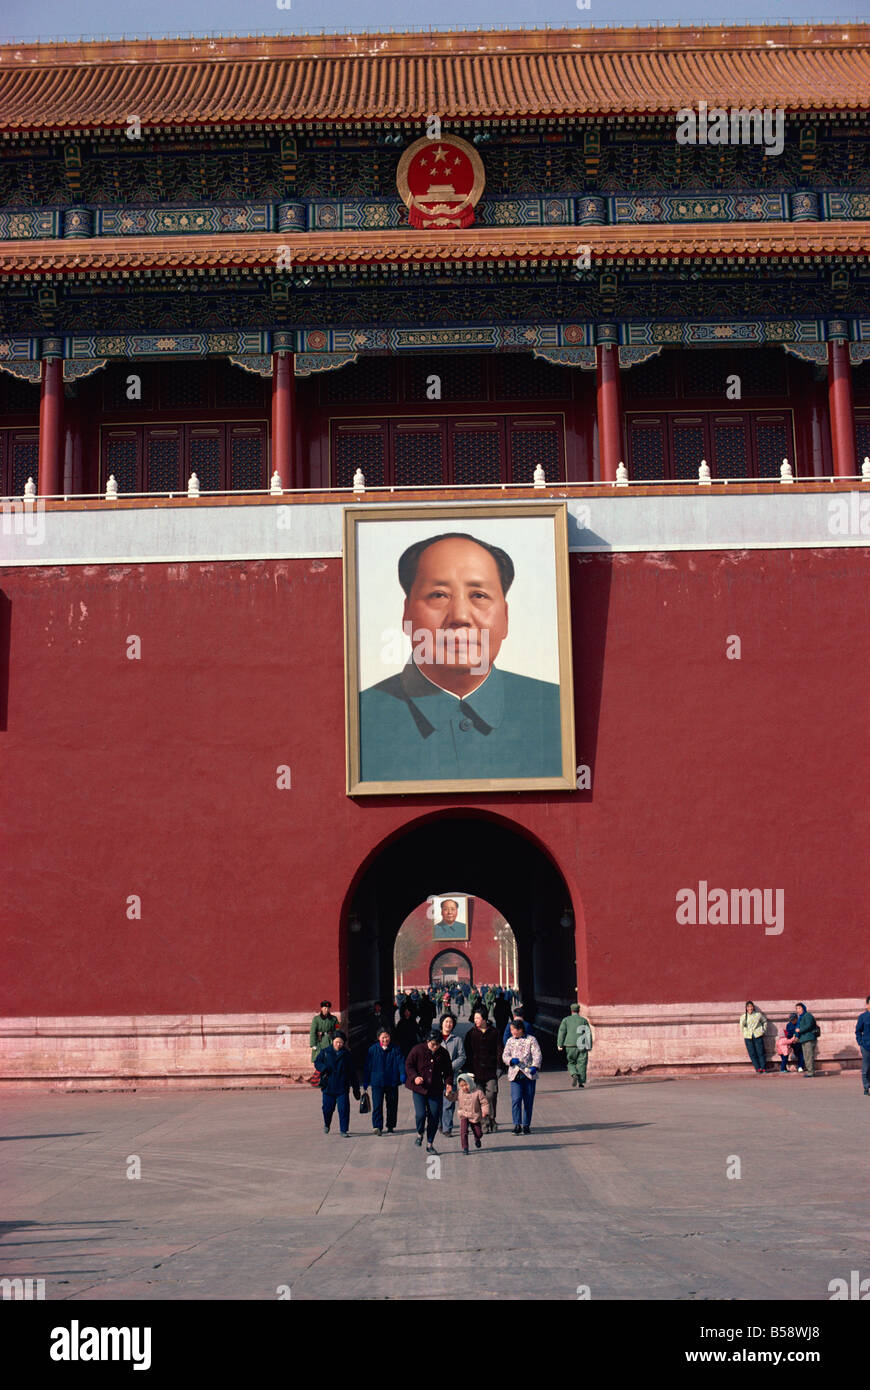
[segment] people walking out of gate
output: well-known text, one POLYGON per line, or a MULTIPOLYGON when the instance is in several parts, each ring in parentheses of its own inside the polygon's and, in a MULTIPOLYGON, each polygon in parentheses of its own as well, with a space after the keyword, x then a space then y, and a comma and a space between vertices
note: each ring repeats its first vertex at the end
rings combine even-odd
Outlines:
POLYGON ((514 1122, 514 1135, 529 1135, 533 1108, 537 1074, 542 1064, 541 1048, 536 1038, 528 1036, 522 1018, 513 1018, 510 1027, 511 1037, 504 1049, 503 1059, 508 1068, 511 1091, 512 1115, 514 1122))
POLYGON ((567 1070, 572 1079, 572 1087, 582 1088, 586 1085, 588 1054, 592 1047, 593 1039, 591 1024, 580 1012, 580 1005, 574 1002, 570 1007, 570 1013, 560 1023, 557 1038, 557 1048, 566 1052, 567 1070))
POLYGON ((404 1059, 400 1050, 393 1042, 390 1030, 385 1026, 380 1029, 377 1042, 368 1049, 364 1070, 363 1087, 372 1089, 372 1125, 377 1135, 381 1136, 384 1126, 384 1104, 386 1101, 386 1128, 388 1134, 394 1133, 397 1121, 398 1101, 398 1088, 406 1082, 404 1059))
POLYGON ((862 1061, 862 1074, 863 1092, 865 1096, 870 1095, 870 994, 865 998, 865 1009, 859 1016, 857 1022, 855 1036, 860 1049, 862 1061))
POLYGON ((329 1045, 338 1027, 338 1019, 331 1014, 331 1002, 324 999, 321 1003, 319 1013, 314 1016, 311 1024, 310 1033, 311 1059, 313 1064, 319 1052, 329 1045))
POLYGON ((490 1108, 485 1095, 477 1085, 475 1077, 469 1073, 461 1073, 458 1079, 458 1090, 457 1107, 460 1118, 460 1140, 462 1153, 469 1155, 468 1130, 472 1129, 476 1149, 481 1147, 483 1121, 489 1116, 490 1108))
POLYGON ((422 1145, 425 1127, 427 1143, 427 1153, 436 1153, 433 1142, 441 1120, 444 1093, 452 1094, 453 1071, 448 1053, 441 1045, 441 1035, 433 1029, 426 1041, 415 1045, 406 1058, 406 1087, 412 1091, 417 1133, 416 1145, 422 1145))
MULTIPOLYGON (((449 1055, 454 1075, 458 1074, 465 1066, 466 1057, 463 1039, 454 1032, 456 1019, 452 1013, 448 1012, 440 1018, 441 1045, 449 1055)), ((442 1132, 447 1138, 452 1136, 455 1102, 455 1090, 451 1097, 445 1097, 443 1107, 441 1125, 442 1132)))
POLYGON ((315 1058, 315 1067, 321 1073, 322 1105, 324 1133, 329 1134, 333 1114, 337 1107, 341 1136, 348 1137, 350 1116, 349 1091, 353 1090, 354 1098, 360 1100, 359 1082, 351 1054, 346 1047, 346 1035, 337 1030, 331 1042, 315 1058))
POLYGON ((487 1132, 491 1133, 497 1130, 498 1069, 500 1053, 499 1039, 495 1028, 489 1024, 486 1014, 482 1007, 473 1012, 472 1027, 466 1032, 464 1040, 467 1067, 474 1075, 489 1104, 490 1113, 486 1123, 487 1132))
POLYGON ((804 1065, 804 1077, 815 1077, 815 1057, 817 1041, 821 1031, 814 1018, 803 1003, 797 1003, 795 1007, 798 1015, 797 1039, 801 1047, 804 1065))
POLYGON ((764 1036, 767 1026, 767 1020, 763 1012, 757 1009, 753 1001, 746 1001, 744 1014, 740 1017, 740 1029, 745 1042, 747 1052, 757 1073, 764 1075, 766 1063, 765 1059, 764 1036))

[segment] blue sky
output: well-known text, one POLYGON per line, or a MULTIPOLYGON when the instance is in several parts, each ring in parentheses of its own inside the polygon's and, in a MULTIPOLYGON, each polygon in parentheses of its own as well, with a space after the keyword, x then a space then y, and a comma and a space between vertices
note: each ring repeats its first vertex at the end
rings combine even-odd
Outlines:
POLYGON ((64 0, 4 0, 0 22, 0 41, 41 37, 98 37, 124 34, 141 36, 185 33, 289 33, 302 31, 423 27, 621 25, 668 23, 819 22, 867 18, 867 0, 762 0, 754 7, 750 0, 740 0, 731 15, 729 4, 697 0, 590 0, 590 9, 578 10, 575 0, 433 0, 301 0, 289 0, 291 9, 279 9, 277 0, 147 0, 82 0, 77 4, 64 0))

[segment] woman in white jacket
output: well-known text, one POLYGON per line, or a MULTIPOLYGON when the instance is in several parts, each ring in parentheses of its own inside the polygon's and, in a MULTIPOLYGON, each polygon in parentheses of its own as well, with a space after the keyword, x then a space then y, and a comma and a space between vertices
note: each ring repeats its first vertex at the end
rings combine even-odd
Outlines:
POLYGON ((535 1093, 537 1073, 542 1063, 541 1048, 536 1038, 527 1035, 523 1019, 512 1019, 510 1027, 510 1038, 503 1051, 503 1060, 508 1069, 511 1093, 512 1115, 514 1122, 514 1135, 529 1135, 535 1093))

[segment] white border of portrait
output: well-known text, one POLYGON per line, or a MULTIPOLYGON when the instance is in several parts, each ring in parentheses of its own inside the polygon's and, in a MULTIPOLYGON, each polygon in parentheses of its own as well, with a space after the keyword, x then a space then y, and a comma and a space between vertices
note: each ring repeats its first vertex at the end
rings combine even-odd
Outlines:
POLYGON ((402 507, 347 507, 344 512, 344 611, 346 739, 346 787, 348 795, 365 795, 542 790, 576 790, 573 678, 568 566, 567 504, 563 502, 527 502, 444 504, 402 507), (380 523, 425 522, 442 529, 470 530, 482 519, 504 520, 523 517, 551 519, 553 534, 553 572, 555 579, 554 658, 560 692, 561 774, 542 777, 411 780, 363 782, 360 775, 360 737, 359 696, 361 687, 360 630, 360 608, 358 580, 359 546, 358 529, 361 525, 380 523))

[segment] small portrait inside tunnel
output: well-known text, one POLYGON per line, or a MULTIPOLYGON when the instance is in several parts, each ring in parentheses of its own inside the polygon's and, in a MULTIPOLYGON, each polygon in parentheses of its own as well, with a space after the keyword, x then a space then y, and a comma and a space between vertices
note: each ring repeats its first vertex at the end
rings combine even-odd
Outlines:
MULTIPOLYGON (((491 985, 493 990, 518 987, 518 948, 513 930, 499 909, 483 897, 464 894, 428 898, 421 902, 405 917, 395 938, 392 963, 394 991, 438 987, 448 989, 491 985), (440 935, 438 903, 452 917, 454 904, 462 904, 467 926, 457 922, 446 928, 456 936, 440 935)), ((467 1005, 472 995, 466 992, 463 1017, 470 1018, 467 1005)))
POLYGON ((466 896, 455 896, 433 897, 431 901, 433 926, 433 940, 468 940, 468 900, 466 896))
POLYGON ((350 794, 463 790, 574 788, 574 742, 570 623, 567 575, 567 523, 564 503, 518 503, 499 506, 440 506, 346 511, 344 537, 347 741, 347 789, 350 794))

